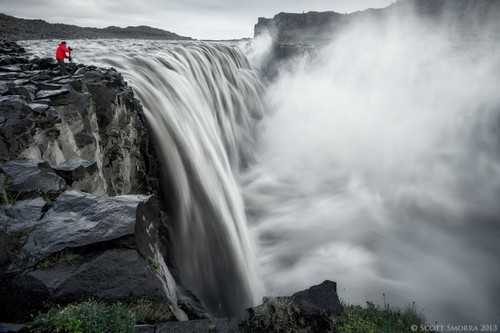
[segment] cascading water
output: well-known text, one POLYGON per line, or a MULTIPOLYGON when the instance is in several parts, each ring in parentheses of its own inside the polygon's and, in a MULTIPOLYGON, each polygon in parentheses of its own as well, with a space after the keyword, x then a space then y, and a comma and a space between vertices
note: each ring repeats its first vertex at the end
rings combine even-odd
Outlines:
POLYGON ((254 256, 247 229, 245 212, 240 189, 236 179, 239 173, 253 158, 254 130, 258 120, 262 118, 264 107, 261 97, 263 88, 245 56, 236 48, 220 44, 194 43, 171 43, 153 42, 148 45, 140 42, 116 43, 106 42, 108 49, 103 55, 97 57, 104 41, 93 42, 73 41, 74 48, 82 51, 78 55, 80 61, 115 67, 122 72, 142 103, 148 122, 153 130, 163 169, 163 192, 170 208, 168 258, 180 282, 199 297, 213 313, 234 315, 254 304, 258 294, 258 284, 255 271, 254 256))
POLYGON ((195 293, 213 312, 234 314, 254 303, 254 294, 257 282, 242 198, 235 177, 248 161, 252 159, 251 150, 256 122, 262 117, 263 105, 260 97, 262 88, 245 57, 234 48, 222 45, 192 44, 168 48, 151 57, 126 56, 113 64, 126 71, 137 95, 143 104, 146 115, 156 137, 165 172, 165 184, 171 184, 166 192, 173 208, 172 227, 170 239, 171 263, 176 270, 179 280, 195 293))

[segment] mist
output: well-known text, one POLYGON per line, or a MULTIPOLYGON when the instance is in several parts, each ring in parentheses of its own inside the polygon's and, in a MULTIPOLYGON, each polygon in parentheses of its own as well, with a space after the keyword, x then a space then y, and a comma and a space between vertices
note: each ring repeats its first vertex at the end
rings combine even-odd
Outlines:
MULTIPOLYGON (((430 321, 483 322, 500 318, 500 268, 498 261, 500 230, 500 162, 498 146, 500 118, 500 56, 498 44, 480 33, 472 39, 463 39, 444 22, 435 25, 408 17, 401 20, 388 18, 384 23, 365 21, 337 33, 330 44, 313 55, 298 57, 282 68, 278 76, 268 87, 266 99, 271 111, 262 124, 257 155, 259 161, 242 176, 243 189, 251 231, 257 242, 259 269, 269 295, 285 295, 326 279, 337 280, 342 298, 349 303, 361 304, 366 301, 403 307, 414 302, 430 321)), ((253 52, 258 66, 266 52, 268 36, 257 40, 259 52, 253 52)))

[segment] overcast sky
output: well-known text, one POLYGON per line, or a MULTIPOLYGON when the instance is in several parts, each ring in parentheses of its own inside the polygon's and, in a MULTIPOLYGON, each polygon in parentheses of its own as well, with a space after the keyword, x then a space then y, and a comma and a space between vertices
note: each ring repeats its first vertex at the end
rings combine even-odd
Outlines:
POLYGON ((380 8, 391 4, 395 0, 142 0, 19 0, 0 0, 0 12, 24 18, 41 18, 53 23, 63 23, 102 27, 112 25, 124 26, 131 25, 150 25, 191 37, 209 39, 250 37, 253 33, 253 26, 259 16, 271 17, 280 11, 292 12, 333 10, 342 13, 355 11, 369 8, 380 8))

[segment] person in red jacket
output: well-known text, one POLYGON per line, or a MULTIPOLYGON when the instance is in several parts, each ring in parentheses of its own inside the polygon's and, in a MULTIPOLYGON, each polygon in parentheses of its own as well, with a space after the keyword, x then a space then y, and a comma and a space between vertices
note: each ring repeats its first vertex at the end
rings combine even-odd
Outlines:
POLYGON ((65 62, 63 61, 67 58, 70 58, 69 52, 70 52, 67 46, 65 41, 62 41, 57 47, 55 56, 56 58, 57 63, 59 64, 60 70, 62 74, 66 74, 65 62))

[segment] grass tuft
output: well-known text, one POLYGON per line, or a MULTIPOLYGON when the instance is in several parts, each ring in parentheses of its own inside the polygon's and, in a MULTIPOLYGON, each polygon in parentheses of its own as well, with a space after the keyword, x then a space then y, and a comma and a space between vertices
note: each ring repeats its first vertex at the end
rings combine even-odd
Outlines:
POLYGON ((386 305, 382 308, 375 305, 367 301, 367 307, 349 305, 344 307, 344 311, 337 323, 337 333, 392 333, 415 332, 425 332, 420 329, 425 326, 425 319, 417 313, 414 303, 405 310, 393 309, 386 305))
POLYGON ((69 305, 64 307, 55 307, 49 310, 47 313, 39 314, 30 325, 30 332, 35 333, 134 333, 135 317, 134 313, 129 310, 127 306, 121 303, 117 303, 109 305, 95 301, 87 301, 82 303, 69 305))

